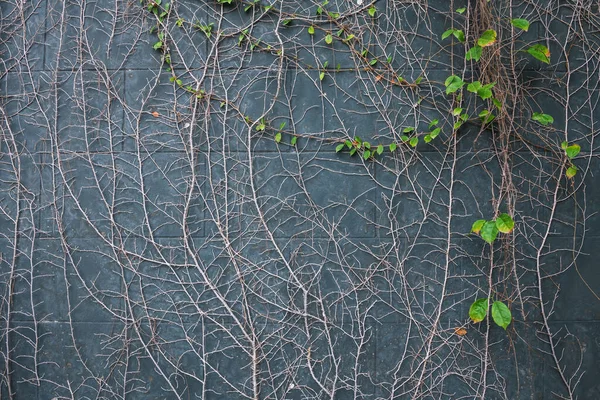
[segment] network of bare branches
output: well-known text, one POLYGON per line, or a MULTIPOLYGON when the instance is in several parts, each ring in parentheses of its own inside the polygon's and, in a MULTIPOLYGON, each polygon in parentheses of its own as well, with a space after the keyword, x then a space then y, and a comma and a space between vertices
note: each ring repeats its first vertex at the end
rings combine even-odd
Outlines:
MULTIPOLYGON (((593 176, 599 165, 597 157, 600 11, 598 1, 586 0, 328 0, 111 0, 0 0, 0 398, 5 399, 449 399, 594 398, 600 388, 584 382, 586 342, 560 322, 576 316, 556 307, 561 277, 576 269, 595 216, 593 176), (503 301, 512 311, 512 322, 505 331, 489 317, 476 325, 469 318, 469 306, 478 298, 503 301), (473 221, 494 218, 508 212, 516 228, 490 244, 470 232, 473 221), (452 74, 467 82, 493 83, 493 98, 483 99, 465 88, 447 95, 445 81, 452 74), (464 57, 485 30, 497 32, 496 42, 483 48, 479 62, 464 57), (550 64, 545 64, 525 50, 536 43, 550 49, 550 64), (581 152, 570 160, 560 143, 579 144, 581 152), (534 112, 552 115, 553 123, 545 125, 531 119, 534 112), (526 31, 510 24, 515 17, 531 23, 526 31), (564 175, 570 164, 578 168, 574 178, 564 175), (450 28, 461 34, 441 37, 450 28), (496 114, 488 124, 485 111, 496 114)), ((581 315, 597 315, 598 303, 590 303, 581 315)), ((582 290, 597 295, 581 276, 582 290)))

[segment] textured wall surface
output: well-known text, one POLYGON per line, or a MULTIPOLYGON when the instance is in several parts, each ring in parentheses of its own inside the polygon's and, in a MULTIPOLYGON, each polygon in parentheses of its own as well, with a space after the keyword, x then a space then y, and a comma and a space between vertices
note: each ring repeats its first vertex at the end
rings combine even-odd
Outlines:
POLYGON ((0 0, 0 399, 505 399, 600 398, 600 276, 598 269, 600 210, 598 127, 600 17, 597 1, 364 0, 221 1, 167 0, 0 0), (489 317, 476 325, 469 318, 469 307, 478 298, 502 301, 511 309, 512 321, 505 331, 489 317), (475 220, 495 218, 500 212, 512 215, 516 227, 490 245, 470 230, 475 220), (462 88, 462 96, 446 93, 445 80, 453 73, 465 81, 497 82, 492 92, 501 107, 462 88), (497 43, 485 48, 479 63, 464 58, 486 28, 498 31, 497 43), (524 51, 534 43, 550 49, 549 65, 524 51), (563 140, 582 150, 571 161, 561 147, 563 140), (546 126, 532 119, 533 113, 549 113, 554 121, 546 126), (478 115, 484 109, 496 114, 495 121, 483 125, 478 115), (512 17, 530 21, 527 32, 511 26, 512 17), (357 136, 371 144, 370 156, 363 145, 351 156, 357 136), (448 28, 460 29, 467 37, 441 38, 448 28), (571 163, 579 169, 572 179, 564 175, 571 163), (438 126, 440 134, 426 144, 426 135, 438 126), (405 141, 417 137, 416 147, 405 141))

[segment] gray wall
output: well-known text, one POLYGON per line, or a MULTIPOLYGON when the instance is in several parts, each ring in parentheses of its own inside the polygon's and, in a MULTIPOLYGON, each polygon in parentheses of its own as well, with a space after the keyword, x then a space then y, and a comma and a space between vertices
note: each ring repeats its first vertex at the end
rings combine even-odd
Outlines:
POLYGON ((535 399, 600 397, 597 361, 600 350, 600 281, 596 272, 599 235, 597 122, 599 22, 597 4, 561 1, 493 2, 491 25, 500 32, 501 44, 485 49, 481 63, 464 62, 464 54, 487 24, 478 14, 485 2, 376 0, 374 17, 368 14, 370 4, 333 0, 324 9, 342 16, 317 15, 318 4, 308 0, 278 1, 271 11, 234 0, 232 4, 176 0, 162 22, 138 1, 9 0, 0 2, 0 257, 0 398, 17 399, 535 399), (453 73, 468 81, 501 75, 494 93, 505 102, 496 123, 483 128, 476 115, 487 105, 465 90, 463 106, 472 118, 454 132, 451 110, 460 104, 445 92, 444 81, 453 73), (473 300, 488 297, 508 303, 514 319, 505 331, 488 318, 477 325, 468 319, 473 300), (475 219, 493 219, 500 211, 512 214, 516 229, 490 245, 469 231, 475 219), (335 147, 355 137, 386 146, 384 153, 368 160, 335 147), (572 161, 580 170, 572 180, 564 176, 569 163, 559 145, 563 141, 580 144, 582 152, 572 161), (550 47, 551 63, 547 66, 521 50, 536 42, 550 47), (440 36, 451 26, 467 31, 467 45, 440 36), (400 140, 406 127, 415 127, 421 140, 415 149, 400 140), (509 18, 526 18, 532 23, 528 33, 509 28, 509 18), (435 118, 442 133, 428 144, 422 139, 435 118), (532 113, 542 111, 555 117, 548 127, 531 120, 532 113), (158 31, 165 35, 163 50, 154 50, 158 31), (208 36, 195 25, 215 24, 208 36), (468 5, 466 15, 451 11, 468 5))

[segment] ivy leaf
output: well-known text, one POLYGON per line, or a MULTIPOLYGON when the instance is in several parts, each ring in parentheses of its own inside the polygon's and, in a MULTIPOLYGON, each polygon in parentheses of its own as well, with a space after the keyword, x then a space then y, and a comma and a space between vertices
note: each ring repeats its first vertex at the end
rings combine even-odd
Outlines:
POLYGON ((365 150, 363 154, 363 157, 366 161, 371 155, 371 151, 369 150, 365 150))
POLYGON ((356 148, 352 148, 350 151, 350 156, 353 156, 357 151, 357 149, 356 148))
POLYGON ((372 17, 374 17, 376 13, 377 9, 372 5, 368 10, 368 14, 372 17))
POLYGON ((319 75, 320 82, 321 80, 322 82, 325 76, 325 72, 321 72, 319 75))
POLYGON ((462 8, 458 8, 456 11, 457 13, 462 14, 466 11, 466 7, 460 7, 462 8))
POLYGON ((461 30, 455 29, 453 33, 453 34, 459 41, 464 43, 466 39, 465 36, 464 32, 461 30))
POLYGON ((481 36, 478 40, 477 43, 480 47, 485 47, 493 45, 496 42, 497 34, 495 30, 486 30, 481 36))
POLYGON ((550 64, 550 53, 549 49, 545 46, 540 44, 537 44, 530 46, 527 50, 528 53, 535 58, 542 62, 547 63, 545 64, 550 64))
POLYGON ((471 232, 474 233, 479 234, 482 228, 487 221, 482 219, 475 221, 472 226, 471 232))
POLYGON ((298 137, 297 136, 293 136, 291 140, 291 145, 294 146, 296 145, 298 137))
POLYGON ((511 313, 509 309, 505 304, 500 301, 495 301, 492 305, 492 317, 495 323, 501 327, 506 330, 506 329, 511 322, 512 318, 511 313))
POLYGON ((478 299, 474 301, 470 307, 469 312, 469 316, 474 323, 478 323, 484 320, 487 314, 488 308, 488 298, 481 298, 483 299, 478 299))
POLYGON ((419 76, 415 81, 414 83, 417 85, 419 85, 421 82, 423 78, 422 76, 419 76))
POLYGON ((432 139, 434 139, 438 136, 441 131, 441 128, 438 127, 431 131, 430 134, 429 134, 432 139))
POLYGON ((569 146, 568 146, 564 149, 566 154, 569 159, 571 159, 575 157, 579 154, 581 149, 579 145, 578 144, 574 144, 569 146))
POLYGON ((554 121, 553 117, 547 114, 542 113, 534 112, 531 119, 545 126, 549 124, 552 124, 554 121))
POLYGON ((407 135, 403 135, 399 138, 404 142, 408 142, 409 141, 409 137, 407 135))
POLYGON ((403 129, 403 133, 409 133, 414 131, 416 129, 413 127, 407 127, 403 129))
POLYGON ((467 89, 468 91, 476 94, 481 87, 482 86, 480 82, 479 81, 475 81, 469 84, 468 83, 467 89))
POLYGON ((444 32, 443 33, 441 37, 443 41, 444 40, 452 35, 454 29, 449 29, 444 32))
POLYGON ((482 47, 478 45, 477 45, 468 50, 465 56, 466 60, 468 61, 473 60, 477 62, 479 61, 482 55, 482 47))
POLYGON ((497 84, 494 82, 489 84, 488 84, 481 87, 477 92, 478 95, 484 100, 491 98, 493 94, 491 89, 497 84))
POLYGON ((325 38, 325 41, 327 44, 331 44, 333 42, 333 38, 331 34, 327 34, 325 38))
POLYGON ((492 244, 495 240, 499 232, 495 222, 493 221, 486 221, 486 222, 481 229, 481 238, 489 244, 492 244))
POLYGON ((353 145, 351 141, 350 140, 346 140, 345 143, 345 144, 349 149, 353 147, 353 145))
POLYGON ((460 89, 461 89, 464 84, 463 80, 459 77, 455 75, 451 75, 451 76, 447 78, 445 82, 446 90, 446 94, 449 94, 454 93, 460 89))
POLYGON ((308 28, 308 32, 310 35, 314 35, 315 31, 314 27, 313 26, 309 26, 308 28))
POLYGON ((382 154, 384 150, 384 146, 380 144, 379 146, 378 144, 377 150, 377 154, 380 155, 382 154))
POLYGON ((571 165, 567 170, 566 173, 566 177, 570 179, 574 177, 577 173, 578 169, 575 165, 571 165))
POLYGON ((396 143, 391 143, 389 146, 389 148, 390 152, 394 152, 397 148, 397 147, 396 143))
POLYGON ((337 153, 343 150, 345 145, 344 143, 337 145, 336 148, 336 153, 337 153))
POLYGON ((279 132, 275 135, 275 139, 276 143, 280 143, 282 138, 282 136, 281 132, 279 132))
POLYGON ((516 18, 511 20, 511 24, 515 27, 524 31, 528 31, 529 27, 529 21, 528 21, 525 19, 516 18))
POLYGON ((514 228, 514 222, 512 218, 509 214, 503 213, 502 212, 497 218, 495 222, 497 228, 500 232, 505 233, 510 233, 514 228))
POLYGON ((428 127, 430 129, 434 126, 435 126, 439 123, 439 119, 435 119, 431 121, 428 127))
POLYGON ((411 138, 409 143, 413 148, 417 146, 419 140, 417 136, 415 136, 411 138))
POLYGON ((162 41, 158 41, 153 45, 153 49, 155 50, 159 50, 162 49, 163 45, 163 42, 162 41))
POLYGON ((424 136, 424 139, 425 143, 430 143, 432 139, 431 135, 429 134, 428 134, 424 136))

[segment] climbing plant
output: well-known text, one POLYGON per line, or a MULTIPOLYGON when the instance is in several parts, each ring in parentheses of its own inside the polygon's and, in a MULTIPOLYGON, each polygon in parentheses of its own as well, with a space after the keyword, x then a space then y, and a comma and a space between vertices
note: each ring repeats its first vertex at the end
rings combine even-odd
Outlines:
MULTIPOLYGON (((1 2, 0 205, 0 246, 3 372, 0 397, 15 398, 32 390, 58 398, 346 399, 525 398, 540 391, 545 397, 577 398, 588 384, 582 343, 559 323, 574 316, 560 307, 560 280, 575 271, 594 216, 592 174, 597 167, 598 31, 600 24, 596 3, 559 1, 247 0, 141 0, 137 2, 8 1, 1 2), (551 384, 535 380, 541 367, 551 384)), ((593 287, 585 282, 585 295, 598 299, 593 287)))

